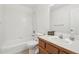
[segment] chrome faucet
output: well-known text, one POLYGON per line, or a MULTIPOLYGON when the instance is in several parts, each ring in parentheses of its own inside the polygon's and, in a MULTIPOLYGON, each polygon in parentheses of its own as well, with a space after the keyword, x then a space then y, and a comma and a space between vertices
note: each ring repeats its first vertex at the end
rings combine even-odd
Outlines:
POLYGON ((63 39, 63 35, 59 35, 59 38, 62 39, 63 39))
POLYGON ((76 39, 74 37, 70 36, 70 38, 69 36, 70 40, 74 41, 76 39))

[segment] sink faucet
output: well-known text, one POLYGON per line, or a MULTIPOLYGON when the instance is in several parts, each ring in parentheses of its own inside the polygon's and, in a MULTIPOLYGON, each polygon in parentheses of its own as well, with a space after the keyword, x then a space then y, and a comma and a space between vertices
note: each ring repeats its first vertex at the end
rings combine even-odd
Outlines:
POLYGON ((70 38, 69 36, 70 40, 74 41, 76 39, 74 37, 70 36, 70 38))
POLYGON ((63 39, 63 35, 59 35, 59 38, 62 39, 63 39))
POLYGON ((70 40, 74 41, 75 40, 74 33, 75 35, 74 28, 71 28, 70 31, 70 38, 69 36, 70 40))

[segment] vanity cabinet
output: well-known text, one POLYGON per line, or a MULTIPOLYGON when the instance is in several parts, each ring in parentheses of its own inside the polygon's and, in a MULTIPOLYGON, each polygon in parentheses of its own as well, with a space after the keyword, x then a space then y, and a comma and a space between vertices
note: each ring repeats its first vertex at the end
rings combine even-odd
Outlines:
POLYGON ((39 46, 38 44, 39 50, 39 54, 58 54, 58 49, 52 45, 51 46, 48 42, 41 38, 37 38, 39 39, 39 46))
POLYGON ((39 46, 39 54, 75 54, 75 53, 71 51, 57 45, 53 43, 47 41, 43 39, 38 37, 39 41, 38 48, 39 46))

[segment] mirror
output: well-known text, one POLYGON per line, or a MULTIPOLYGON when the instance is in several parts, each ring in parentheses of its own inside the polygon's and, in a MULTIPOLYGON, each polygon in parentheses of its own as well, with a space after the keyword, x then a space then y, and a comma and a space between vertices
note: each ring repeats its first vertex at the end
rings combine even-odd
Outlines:
POLYGON ((73 30, 74 34, 79 35, 79 4, 70 4, 72 5, 64 4, 57 4, 53 6, 50 8, 50 28, 51 30, 65 33, 71 33, 71 30, 73 30))
POLYGON ((69 11, 70 13, 69 6, 70 5, 66 5, 60 4, 62 5, 58 4, 53 6, 50 8, 50 29, 54 31, 60 32, 69 33, 70 23, 69 14, 70 16, 69 11))
POLYGON ((79 5, 71 5, 71 9, 70 13, 71 13, 70 17, 71 19, 70 18, 71 22, 71 27, 76 35, 79 35, 79 5))

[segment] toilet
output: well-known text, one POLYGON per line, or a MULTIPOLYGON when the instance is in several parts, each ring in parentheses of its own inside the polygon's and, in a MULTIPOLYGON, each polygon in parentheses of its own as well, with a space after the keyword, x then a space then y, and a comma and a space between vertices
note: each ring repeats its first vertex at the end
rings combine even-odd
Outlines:
POLYGON ((32 40, 33 41, 28 41, 27 44, 29 47, 29 54, 37 54, 39 51, 37 45, 38 45, 38 41, 32 40))

